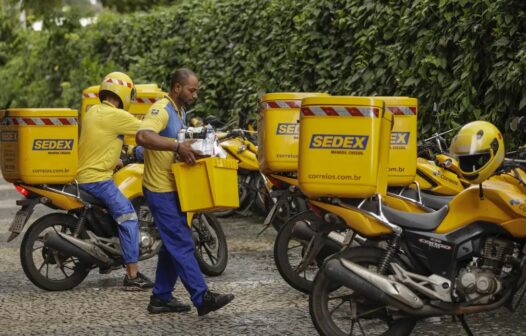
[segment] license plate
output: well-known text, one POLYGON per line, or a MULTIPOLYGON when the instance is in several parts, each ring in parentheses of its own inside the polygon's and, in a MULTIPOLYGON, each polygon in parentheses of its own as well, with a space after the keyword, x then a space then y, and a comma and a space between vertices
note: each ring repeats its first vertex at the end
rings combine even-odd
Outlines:
POLYGON ((32 212, 33 211, 23 210, 25 209, 20 209, 16 214, 11 225, 9 229, 10 232, 17 233, 21 233, 26 223, 28 218, 32 212))

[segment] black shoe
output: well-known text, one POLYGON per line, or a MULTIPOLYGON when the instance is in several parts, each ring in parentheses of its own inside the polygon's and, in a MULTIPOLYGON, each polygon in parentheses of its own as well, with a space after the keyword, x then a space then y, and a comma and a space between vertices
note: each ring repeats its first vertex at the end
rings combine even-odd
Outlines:
POLYGON ((136 290, 140 290, 149 289, 154 287, 154 283, 144 275, 142 273, 138 272, 136 277, 134 278, 130 278, 126 275, 123 281, 123 285, 125 290, 133 291, 136 290))
POLYGON ((234 298, 234 294, 221 294, 212 292, 208 290, 204 295, 203 299, 203 303, 197 308, 199 317, 207 314, 208 313, 219 309, 231 302, 234 298))
POLYGON ((153 296, 150 297, 150 302, 147 308, 150 314, 156 314, 170 312, 187 312, 191 310, 191 306, 183 303, 178 300, 174 298, 170 301, 164 301, 153 296))

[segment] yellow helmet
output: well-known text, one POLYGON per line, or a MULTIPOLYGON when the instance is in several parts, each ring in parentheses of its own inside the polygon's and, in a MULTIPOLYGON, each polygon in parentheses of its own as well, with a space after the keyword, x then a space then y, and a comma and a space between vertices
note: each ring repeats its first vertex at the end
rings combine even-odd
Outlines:
POLYGON ((451 142, 450 151, 458 160, 461 172, 464 178, 473 184, 478 184, 489 178, 500 167, 504 160, 505 156, 505 148, 502 135, 496 126, 486 121, 474 121, 463 126, 451 142))
POLYGON ((100 85, 99 90, 99 97, 102 102, 109 91, 114 94, 120 99, 121 103, 118 107, 128 111, 131 101, 135 99, 136 90, 132 81, 130 77, 124 73, 120 72, 112 72, 104 77, 100 85))

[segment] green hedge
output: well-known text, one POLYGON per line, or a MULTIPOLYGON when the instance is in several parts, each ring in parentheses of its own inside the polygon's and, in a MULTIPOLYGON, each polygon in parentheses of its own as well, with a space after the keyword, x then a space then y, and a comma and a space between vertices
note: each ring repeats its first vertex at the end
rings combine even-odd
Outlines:
POLYGON ((526 25, 526 3, 522 0, 416 0, 412 1, 324 0, 186 0, 175 6, 153 8, 150 12, 122 15, 109 12, 99 17, 97 24, 81 29, 71 17, 64 25, 39 33, 21 31, 6 23, 0 24, 0 36, 10 36, 0 42, 0 78, 3 88, 0 92, 0 107, 10 101, 12 106, 79 106, 81 89, 98 82, 105 73, 114 70, 128 71, 135 82, 156 82, 168 86, 170 71, 181 66, 191 67, 201 76, 202 88, 197 110, 204 114, 215 114, 225 118, 237 120, 256 113, 258 96, 265 92, 280 91, 324 91, 337 95, 407 95, 419 98, 421 129, 423 133, 452 128, 472 120, 482 119, 494 122, 504 131, 508 120, 513 116, 526 115, 526 25))

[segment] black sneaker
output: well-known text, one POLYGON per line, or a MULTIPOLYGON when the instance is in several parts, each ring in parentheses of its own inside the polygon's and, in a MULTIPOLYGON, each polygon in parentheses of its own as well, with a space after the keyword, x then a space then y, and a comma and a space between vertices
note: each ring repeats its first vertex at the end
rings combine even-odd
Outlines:
POLYGON ((150 314, 156 314, 170 312, 187 312, 191 310, 191 305, 185 304, 174 298, 170 301, 165 301, 155 297, 152 295, 150 298, 150 302, 147 308, 150 314))
POLYGON ((126 275, 124 278, 123 283, 124 289, 129 291, 140 290, 149 289, 154 287, 154 283, 148 278, 144 275, 142 273, 138 272, 136 277, 134 278, 130 278, 126 275))
POLYGON ((221 294, 212 292, 208 290, 205 293, 203 299, 203 303, 197 308, 199 317, 207 314, 208 313, 219 309, 231 302, 234 298, 234 294, 221 294))

